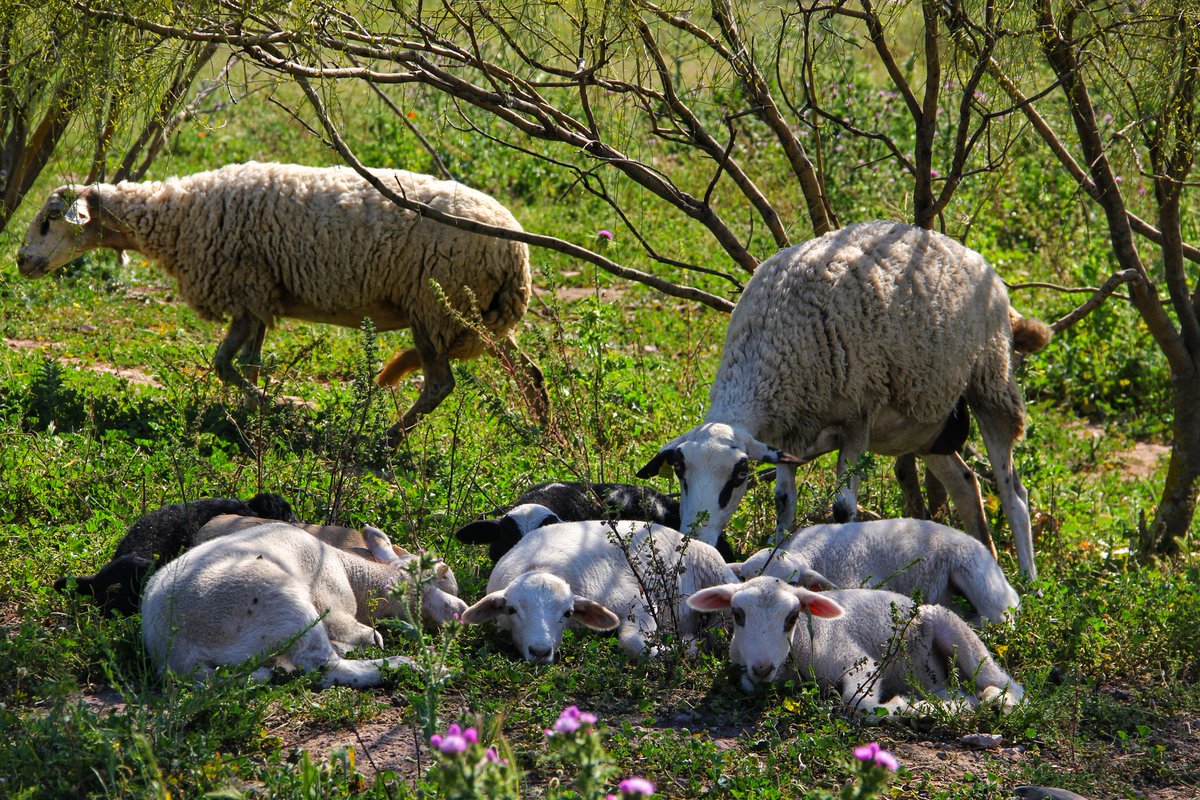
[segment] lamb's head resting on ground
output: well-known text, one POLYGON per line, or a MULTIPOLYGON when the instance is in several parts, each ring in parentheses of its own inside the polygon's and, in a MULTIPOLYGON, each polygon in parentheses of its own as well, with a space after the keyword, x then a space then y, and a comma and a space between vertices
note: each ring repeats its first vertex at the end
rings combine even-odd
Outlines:
POLYGON ((730 643, 730 662, 745 670, 741 682, 744 689, 751 691, 759 684, 774 682, 782 675, 792 651, 792 634, 806 612, 818 617, 835 618, 843 613, 841 605, 823 595, 795 586, 773 577, 757 577, 743 584, 729 584, 705 589, 690 596, 686 602, 694 609, 705 612, 730 610, 734 621, 733 635, 730 643))
POLYGON ((729 521, 745 493, 755 463, 801 463, 796 457, 760 441, 740 427, 722 423, 703 423, 665 445, 636 475, 640 478, 648 478, 668 468, 673 469, 679 480, 682 491, 680 513, 682 532, 713 546, 729 521))
POLYGON ((598 602, 576 595, 566 581, 547 572, 531 571, 520 575, 506 587, 489 594, 462 613, 462 621, 469 624, 479 624, 495 619, 499 627, 510 630, 516 647, 522 658, 536 664, 550 663, 555 659, 565 629, 572 622, 596 630, 612 630, 621 623, 617 615, 598 602))

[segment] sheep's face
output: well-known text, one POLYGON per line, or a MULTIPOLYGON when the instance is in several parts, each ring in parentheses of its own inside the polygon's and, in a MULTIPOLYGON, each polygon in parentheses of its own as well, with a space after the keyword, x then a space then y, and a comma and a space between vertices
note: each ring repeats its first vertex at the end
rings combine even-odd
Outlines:
POLYGON ((609 630, 619 625, 620 619, 600 603, 576 595, 566 581, 545 572, 528 572, 521 575, 504 589, 489 594, 462 614, 463 621, 473 625, 495 618, 498 625, 511 631, 514 643, 522 658, 536 664, 550 663, 555 659, 565 628, 572 623, 599 630, 609 630))
POLYGON ((730 565, 741 579, 745 580, 764 575, 778 578, 792 585, 806 588, 812 591, 822 591, 835 588, 833 584, 821 574, 810 568, 794 555, 783 549, 765 548, 752 555, 740 564, 730 565))
POLYGON ((786 663, 791 653, 792 636, 805 611, 820 617, 838 617, 843 611, 835 601, 804 589, 791 586, 778 578, 758 576, 743 584, 730 584, 709 588, 693 594, 687 601, 692 608, 701 611, 729 610, 735 624, 730 646, 730 662, 745 671, 741 681, 744 690, 753 691, 758 684, 773 682, 783 676, 786 663))
POLYGON ((795 461, 793 457, 756 439, 743 429, 722 423, 704 423, 665 446, 637 475, 644 479, 670 466, 679 479, 681 489, 680 512, 682 531, 714 547, 745 493, 753 462, 777 463, 795 461))
POLYGON ((18 268, 22 275, 32 278, 40 277, 68 263, 80 255, 96 246, 96 234, 91 223, 91 215, 86 197, 77 195, 70 189, 64 187, 55 191, 31 222, 17 256, 18 268))

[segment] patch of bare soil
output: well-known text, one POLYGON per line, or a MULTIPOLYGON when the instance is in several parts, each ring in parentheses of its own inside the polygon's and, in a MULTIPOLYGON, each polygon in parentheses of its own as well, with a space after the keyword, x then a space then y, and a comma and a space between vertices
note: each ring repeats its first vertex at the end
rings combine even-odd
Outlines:
MULTIPOLYGON (((1146 479, 1153 476, 1161 460, 1170 454, 1170 446, 1158 443, 1138 441, 1131 447, 1117 452, 1111 456, 1122 475, 1131 479, 1146 479)), ((1074 434, 1081 439, 1099 440, 1108 435, 1103 427, 1083 420, 1069 426, 1074 434)))
POLYGON ((314 762, 325 763, 336 750, 353 747, 355 755, 355 769, 371 780, 380 772, 392 772, 406 782, 413 783, 430 764, 430 755, 423 745, 418 746, 418 737, 412 725, 403 721, 406 710, 402 708, 393 708, 379 714, 369 722, 351 723, 346 727, 331 730, 306 728, 303 724, 284 719, 268 732, 281 740, 286 750, 306 750, 314 762))
POLYGON ((4 338, 4 344, 11 349, 27 351, 43 350, 48 355, 54 354, 55 359, 60 363, 93 372, 113 375, 126 380, 133 384, 137 385, 161 388, 161 384, 151 376, 137 369, 118 367, 104 362, 88 361, 79 358, 56 355, 56 344, 48 342, 26 339, 16 339, 4 338))

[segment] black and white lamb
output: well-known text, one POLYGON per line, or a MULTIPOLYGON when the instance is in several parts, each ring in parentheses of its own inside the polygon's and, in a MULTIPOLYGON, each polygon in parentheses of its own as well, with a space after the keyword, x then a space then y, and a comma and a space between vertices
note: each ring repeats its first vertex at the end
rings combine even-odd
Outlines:
MULTIPOLYGON (((289 670, 324 670, 319 685, 374 686, 382 681, 381 667, 413 663, 400 655, 371 661, 343 658, 353 648, 382 645, 382 639, 370 624, 374 619, 408 615, 407 602, 390 593, 395 583, 409 580, 410 574, 393 563, 379 563, 328 545, 306 531, 284 523, 272 523, 221 536, 202 543, 152 574, 142 600, 143 641, 156 667, 203 681, 219 667, 237 665, 259 656, 270 662, 251 673, 253 681, 267 680, 274 664, 289 670)), ((418 577, 426 592, 438 592, 430 575, 418 577)), ((466 604, 455 598, 441 605, 459 612, 466 604)), ((384 536, 374 549, 391 552, 384 536)), ((436 568, 445 574, 450 569, 440 561, 436 568)))
POLYGON ((620 643, 630 657, 656 652, 647 641, 661 627, 673 627, 682 640, 691 642, 700 630, 704 618, 686 605, 686 597, 702 588, 737 579, 716 550, 667 527, 640 522, 596 520, 553 524, 530 531, 494 565, 487 587, 487 595, 462 613, 462 622, 479 625, 495 618, 499 627, 510 630, 519 655, 534 664, 554 661, 566 626, 606 630, 617 629, 620 643))
MULTIPOLYGON (((111 560, 94 575, 74 577, 73 582, 78 595, 92 599, 107 612, 128 615, 138 613, 140 596, 147 577, 158 566, 172 560, 196 543, 197 532, 215 517, 228 514, 290 522, 296 521, 290 504, 277 493, 260 493, 245 501, 231 498, 205 498, 163 506, 142 516, 132 524, 117 545, 111 560)), ((55 589, 66 592, 73 580, 65 577, 55 581, 55 589)))
MULTIPOLYGON (((490 518, 469 523, 456 531, 455 537, 466 544, 487 544, 489 557, 495 563, 518 542, 523 535, 539 527, 557 522, 576 522, 590 520, 632 520, 654 523, 678 530, 680 525, 679 500, 645 486, 614 483, 570 482, 547 482, 534 485, 522 493, 511 505, 499 507, 487 513, 490 518)), ((716 542, 716 547, 726 561, 735 560, 735 555, 723 533, 716 542)))
MULTIPOLYGON (((988 453, 1002 507, 1015 539, 1021 572, 1036 578, 1027 495, 1013 467, 1012 449, 1025 430, 1025 406, 1013 373, 1013 352, 1034 352, 1047 344, 1049 326, 1021 317, 1011 306, 1003 282, 978 254, 942 234, 903 224, 876 221, 852 225, 782 251, 761 264, 747 284, 729 322, 722 361, 710 390, 710 406, 702 424, 665 445, 638 474, 643 479, 671 466, 680 478, 682 529, 712 544, 728 522, 744 493, 752 462, 776 463, 776 543, 789 535, 796 509, 796 467, 836 449, 840 476, 867 450, 888 455, 917 453, 946 487, 967 531, 990 547, 991 541, 976 477, 957 451, 963 432, 962 400, 975 418, 988 453)), ((835 503, 835 520, 854 519, 858 478, 851 474, 835 503)))
MULTIPOLYGON (((514 333, 527 308, 532 286, 527 246, 522 243, 472 233, 432 221, 394 205, 351 169, 252 162, 166 180, 56 188, 31 223, 17 258, 21 275, 39 277, 98 247, 137 251, 154 260, 176 280, 179 296, 205 319, 233 321, 216 354, 215 369, 222 380, 239 388, 251 406, 263 399, 256 385, 265 330, 284 317, 357 328, 368 316, 379 331, 411 328, 414 347, 394 357, 376 377, 381 386, 394 385, 404 375, 420 368, 425 382, 418 399, 388 432, 393 441, 435 409, 455 386, 449 360, 475 358, 485 350, 485 338, 525 376, 520 385, 530 407, 544 418, 550 409, 540 370, 516 345, 514 333), (235 354, 249 366, 246 376, 233 365, 235 354)), ((377 170, 374 174, 409 198, 462 218, 520 231, 520 225, 502 203, 462 184, 402 170, 377 170)))
POLYGON ((1024 689, 995 662, 983 643, 966 622, 944 606, 914 604, 908 597, 884 590, 852 589, 815 593, 765 575, 743 583, 713 587, 692 595, 687 602, 698 611, 730 611, 735 622, 729 651, 732 664, 743 669, 742 685, 745 691, 795 675, 814 678, 821 686, 837 689, 846 705, 867 714, 870 722, 880 710, 899 715, 925 714, 927 702, 911 699, 908 693, 913 682, 931 695, 973 706, 979 701, 993 704, 1002 712, 1008 712, 1023 699, 1024 689), (951 690, 950 665, 957 665, 963 683, 974 683, 976 697, 964 698, 951 690))
POLYGON ((1009 621, 1019 605, 1019 597, 986 547, 971 536, 931 521, 911 519, 893 519, 852 523, 819 525, 799 530, 777 548, 766 548, 750 556, 744 563, 731 565, 743 580, 766 574, 816 591, 837 588, 884 588, 908 596, 919 590, 922 602, 956 608, 957 597, 964 597, 973 607, 972 621, 982 618, 996 622, 1009 621))

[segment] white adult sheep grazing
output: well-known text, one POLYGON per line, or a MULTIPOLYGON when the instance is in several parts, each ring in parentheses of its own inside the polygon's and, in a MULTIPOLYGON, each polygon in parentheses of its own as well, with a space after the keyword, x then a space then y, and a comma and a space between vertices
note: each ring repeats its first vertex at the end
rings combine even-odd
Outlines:
POLYGON ((997 562, 981 542, 961 532, 932 521, 909 519, 885 520, 812 526, 798 531, 776 549, 768 548, 757 552, 741 564, 730 565, 743 580, 765 574, 811 589, 848 588, 884 588, 910 597, 918 589, 924 602, 954 608, 956 595, 962 595, 971 603, 977 616, 996 622, 1007 621, 1019 605, 1019 596, 1006 579, 997 562))
MULTIPOLYGON (((89 251, 101 247, 142 252, 175 278, 181 298, 206 319, 233 321, 214 358, 220 379, 241 389, 251 403, 258 403, 257 368, 265 330, 281 317, 356 327, 368 316, 381 331, 411 328, 414 346, 391 359, 376 379, 386 387, 417 368, 424 371, 425 384, 416 402, 388 432, 393 440, 437 407, 455 386, 449 360, 474 358, 484 351, 484 342, 469 324, 475 319, 505 357, 525 371, 522 388, 535 411, 549 412, 541 371, 517 348, 513 332, 526 310, 531 291, 528 249, 523 243, 475 234, 425 219, 390 202, 351 169, 250 162, 159 182, 100 184, 56 189, 32 221, 17 258, 21 274, 37 278, 89 251), (250 381, 232 363, 238 353, 250 366, 250 381)), ((453 215, 519 231, 520 225, 499 201, 461 184, 401 170, 377 170, 374 174, 409 198, 453 215)))
MULTIPOLYGON (((1026 492, 1012 466, 1012 447, 1024 432, 1025 413, 1021 393, 1012 375, 1011 351, 1034 352, 1049 340, 1049 327, 1015 313, 1002 283, 981 256, 942 234, 902 224, 877 221, 852 225, 776 254, 756 268, 731 317, 721 365, 710 390, 710 407, 702 424, 665 445, 638 474, 645 479, 670 463, 680 478, 682 529, 711 543, 726 525, 744 493, 752 460, 776 463, 776 543, 788 535, 796 510, 795 467, 837 449, 839 476, 866 450, 887 454, 919 453, 949 492, 968 532, 992 546, 975 475, 958 454, 956 440, 966 434, 960 400, 975 414, 996 478, 1001 504, 1015 538, 1022 573, 1036 578, 1026 492)), ((858 477, 852 476, 834 504, 837 521, 854 519, 858 477)))
POLYGON ((745 669, 741 686, 751 692, 759 684, 781 680, 788 676, 787 661, 794 657, 797 673, 815 678, 820 685, 838 688, 845 704, 872 715, 879 708, 895 714, 922 713, 925 705, 904 695, 913 679, 927 692, 949 700, 948 673, 951 662, 956 663, 963 676, 974 681, 978 698, 1007 712, 1024 698, 1024 689, 998 666, 982 642, 965 621, 943 606, 913 604, 908 597, 884 590, 854 589, 816 593, 789 585, 778 578, 763 576, 747 582, 709 588, 690 597, 687 602, 698 611, 731 610, 735 623, 729 651, 732 663, 745 669), (800 618, 805 607, 813 614, 810 620, 800 618))
POLYGON ((687 641, 698 633, 703 619, 686 605, 686 597, 703 588, 737 579, 716 550, 666 527, 634 521, 585 521, 554 524, 528 531, 495 565, 488 582, 487 595, 462 613, 463 622, 476 625, 496 618, 498 626, 510 630, 520 656, 533 663, 552 663, 567 625, 603 630, 618 628, 618 639, 626 653, 636 657, 646 652, 648 638, 662 622, 673 622, 676 632, 687 641))
MULTIPOLYGON (((371 618, 406 615, 405 603, 387 597, 392 583, 408 577, 393 564, 378 563, 327 545, 308 533, 286 523, 273 523, 215 538, 196 547, 166 565, 152 576, 142 598, 143 640, 157 667, 204 679, 218 666, 240 664, 257 655, 271 654, 298 636, 275 661, 288 668, 304 670, 325 669, 320 685, 375 686, 381 681, 380 666, 412 663, 398 656, 375 660, 353 660, 342 658, 352 648, 382 644, 379 634, 367 623, 371 618)), ((252 674, 253 680, 266 680, 271 669, 264 666, 252 674)), ((383 550, 386 536, 372 548, 383 550)), ((457 610, 465 609, 465 603, 456 601, 457 610)), ((425 591, 441 591, 430 585, 425 591)))

